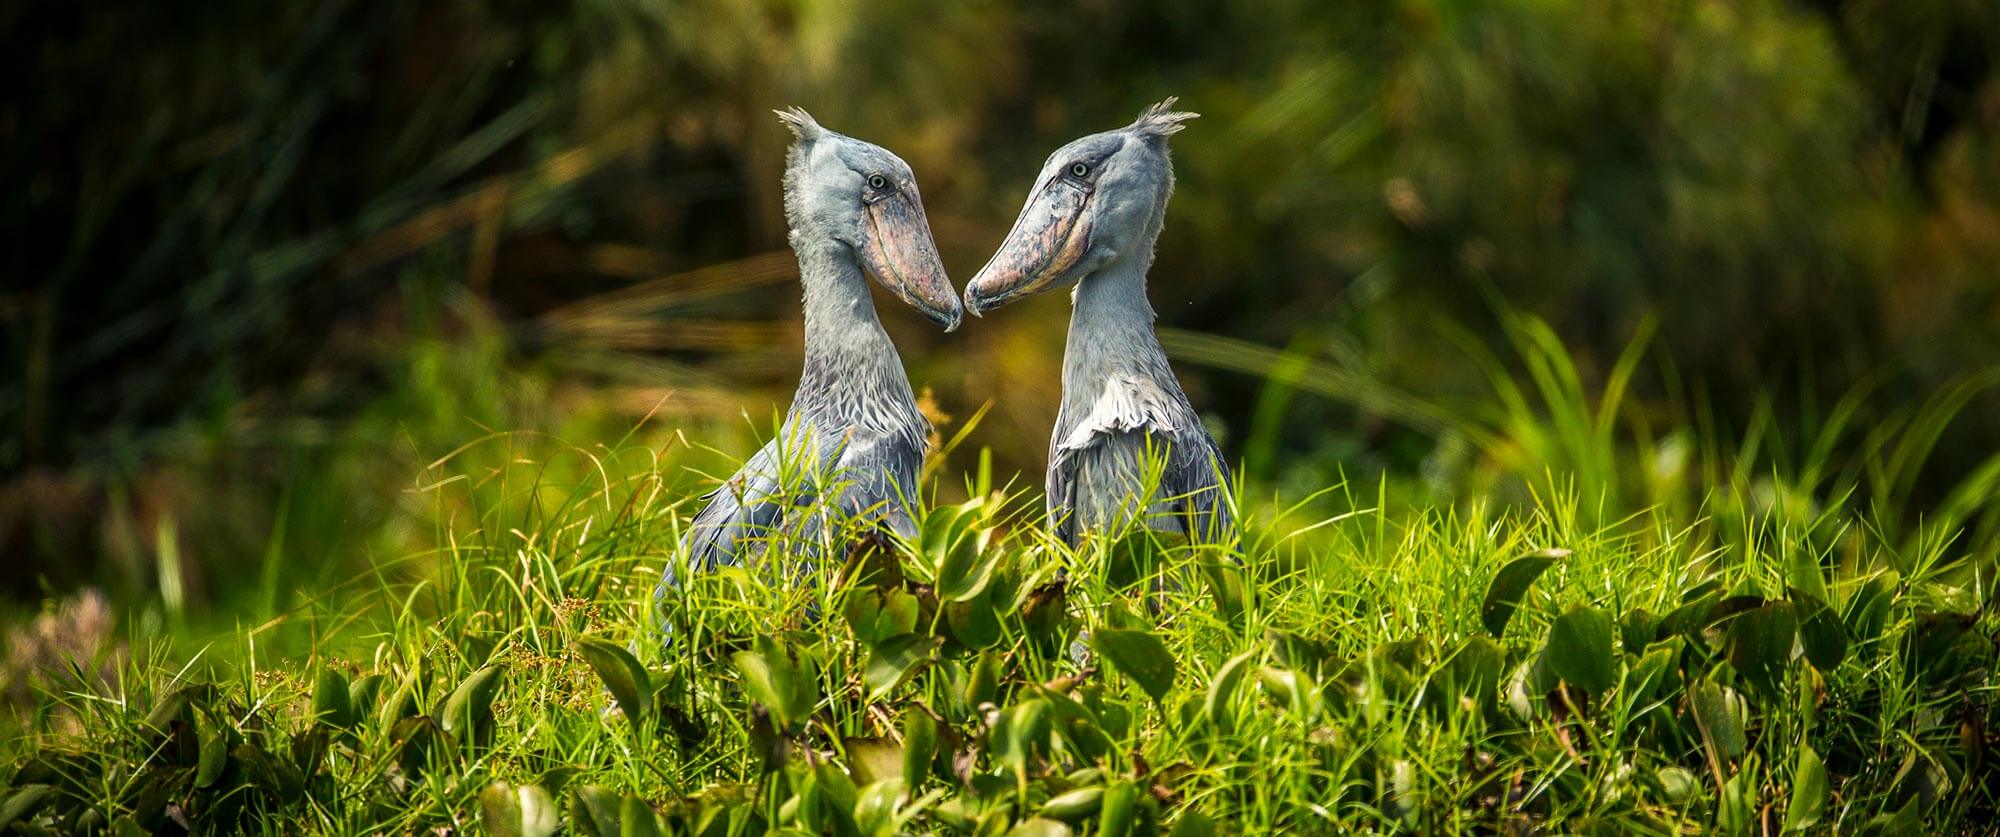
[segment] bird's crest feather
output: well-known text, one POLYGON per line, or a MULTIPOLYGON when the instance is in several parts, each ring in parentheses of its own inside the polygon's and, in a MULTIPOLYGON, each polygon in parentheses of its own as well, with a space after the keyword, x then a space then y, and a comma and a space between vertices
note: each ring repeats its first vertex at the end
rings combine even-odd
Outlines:
POLYGON ((824 133, 825 129, 807 112, 801 108, 795 106, 773 111, 781 122, 801 141, 808 142, 816 139, 824 133))
POLYGON ((1198 113, 1172 110, 1179 97, 1171 96, 1164 100, 1148 107, 1141 112, 1129 129, 1142 134, 1161 137, 1168 137, 1183 130, 1185 122, 1199 117, 1198 113))

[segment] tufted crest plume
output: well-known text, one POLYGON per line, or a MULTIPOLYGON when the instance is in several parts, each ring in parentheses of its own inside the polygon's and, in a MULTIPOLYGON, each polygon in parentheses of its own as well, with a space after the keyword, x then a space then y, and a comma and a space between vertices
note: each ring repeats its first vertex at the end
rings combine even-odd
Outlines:
POLYGON ((809 113, 795 106, 786 109, 773 111, 781 122, 786 125, 799 140, 811 143, 826 131, 809 113))
POLYGON ((1183 130, 1185 122, 1199 117, 1199 113, 1171 110, 1179 98, 1171 96, 1143 110, 1128 130, 1151 136, 1168 137, 1183 130))

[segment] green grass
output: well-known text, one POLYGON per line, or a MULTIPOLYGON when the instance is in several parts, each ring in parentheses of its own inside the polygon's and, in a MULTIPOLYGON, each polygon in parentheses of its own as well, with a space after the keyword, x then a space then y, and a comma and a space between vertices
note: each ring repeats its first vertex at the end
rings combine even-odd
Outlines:
MULTIPOLYGON (((1240 555, 1130 534, 1066 549, 1039 530, 1039 496, 997 484, 987 456, 957 452, 975 415, 926 474, 965 502, 933 502, 917 543, 893 545, 840 533, 813 551, 830 557, 803 571, 771 562, 701 574, 656 606, 651 593, 699 499, 690 471, 721 472, 728 464, 697 440, 652 429, 579 445, 530 432, 483 435, 434 462, 400 500, 402 540, 431 544, 352 578, 301 591, 302 603, 200 642, 142 619, 128 628, 123 652, 13 668, 14 725, 1 753, 12 770, 0 826, 28 833, 138 831, 613 833, 1171 833, 1491 830, 1618 833, 1979 831, 1995 814, 1994 520, 1997 458, 1942 490, 1920 478, 1940 429, 1995 376, 1985 374, 1862 428, 1853 417, 1866 389, 1788 438, 1766 420, 1729 443, 1699 418, 1617 418, 1642 340, 1616 366, 1607 395, 1591 396, 1562 348, 1525 318, 1513 324, 1524 384, 1489 358, 1496 394, 1490 408, 1447 408, 1402 395, 1388 401, 1473 453, 1456 490, 1402 478, 1327 478, 1305 497, 1245 491, 1240 555)), ((1283 381, 1309 391, 1345 379, 1295 361, 1283 381)))
POLYGON ((692 507, 639 446, 610 450, 585 469, 522 456, 519 439, 498 438, 508 461, 437 481, 429 496, 463 515, 439 531, 439 553, 326 593, 279 623, 250 627, 189 660, 138 650, 107 682, 81 674, 47 677, 13 747, 17 766, 6 814, 20 830, 161 829, 360 832, 561 827, 587 834, 618 818, 667 831, 999 832, 1059 813, 1077 830, 1461 830, 1485 828, 1659 832, 1970 828, 1993 812, 1986 731, 1995 721, 1990 567, 1957 560, 1966 545, 1943 535, 1904 539, 1830 512, 1806 527, 1772 513, 1718 526, 1714 499, 1697 515, 1645 512, 1608 523, 1574 490, 1517 507, 1387 508, 1385 485, 1334 484, 1305 511, 1253 502, 1244 561, 1136 535, 1071 551, 1049 542, 1019 511, 1031 499, 994 492, 932 512, 917 549, 864 548, 805 577, 746 568, 706 574, 664 605, 674 638, 650 633, 650 590, 692 507), (309 633, 310 658, 273 659, 256 645, 290 629, 309 633), (1151 567, 1171 581, 1135 583, 1151 567))

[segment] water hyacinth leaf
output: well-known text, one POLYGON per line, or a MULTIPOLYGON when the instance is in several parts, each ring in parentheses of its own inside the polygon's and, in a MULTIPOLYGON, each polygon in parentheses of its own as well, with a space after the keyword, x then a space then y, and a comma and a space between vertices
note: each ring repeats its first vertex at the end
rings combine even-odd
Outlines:
POLYGON ((907 634, 886 640, 871 650, 864 671, 864 682, 869 688, 869 701, 881 700, 909 677, 919 665, 928 660, 939 639, 917 634, 907 634))
POLYGON ((351 708, 354 723, 358 724, 369 715, 370 711, 374 709, 379 698, 382 685, 386 682, 386 676, 378 673, 365 676, 353 682, 349 688, 348 702, 351 708))
POLYGON ((1466 638, 1448 663, 1441 671, 1451 679, 1451 694, 1471 699, 1483 707, 1496 699, 1499 682, 1505 666, 1505 654, 1499 645, 1488 637, 1475 635, 1466 638))
POLYGON ((194 782, 196 788, 210 788, 220 779, 228 762, 228 753, 232 744, 231 731, 204 712, 197 722, 197 729, 200 739, 200 750, 194 782))
POLYGON ((1110 786, 1105 791, 1099 816, 1099 827, 1097 833, 1103 837, 1123 837, 1131 832, 1138 817, 1141 793, 1137 784, 1130 781, 1121 781, 1110 786))
POLYGON ((947 602, 968 602, 985 592, 997 568, 999 553, 985 548, 989 537, 988 532, 966 532, 959 535, 939 565, 936 590, 939 600, 947 602))
POLYGON ((1293 713, 1308 717, 1314 714, 1317 694, 1317 688, 1307 676, 1295 670, 1264 667, 1259 670, 1259 683, 1275 702, 1293 713))
POLYGON ((623 800, 618 817, 621 837, 659 837, 669 832, 660 822, 657 814, 647 802, 637 796, 628 796, 623 800))
POLYGON ((620 837, 622 831, 620 819, 622 800, 618 794, 600 786, 588 785, 573 790, 569 796, 569 821, 573 830, 586 837, 620 837))
POLYGON ((1190 809, 1183 813, 1175 824, 1170 833, 1170 837, 1213 837, 1218 832, 1214 821, 1207 816, 1198 811, 1190 809))
POLYGON ((1800 615, 1797 628, 1799 640, 1806 658, 1816 669, 1826 673, 1836 669, 1846 656, 1848 648, 1847 628, 1832 608, 1803 598, 1799 603, 1800 615))
POLYGON ((351 726, 355 721, 348 679, 338 671, 328 668, 320 670, 313 695, 311 713, 317 722, 340 728, 351 726))
POLYGON ((732 662, 741 676, 745 690, 770 713, 773 720, 782 728, 788 729, 808 717, 818 701, 817 674, 808 658, 796 659, 770 636, 758 636, 755 651, 738 652, 732 656, 732 662))
POLYGON ((1248 672, 1251 661, 1257 654, 1253 651, 1238 655, 1225 662, 1212 680, 1204 701, 1204 714, 1209 724, 1218 731, 1226 733, 1233 730, 1234 715, 1232 709, 1232 702, 1239 686, 1248 672))
POLYGON ((1536 579, 1553 564, 1571 553, 1565 549, 1546 549, 1533 552, 1511 561, 1496 574, 1489 585, 1481 606, 1481 622, 1491 635, 1498 637, 1502 635, 1517 608, 1536 579))
POLYGON ((578 650, 627 718, 635 724, 643 721, 651 707, 652 687, 650 676, 636 658, 624 647, 600 638, 585 638, 578 643, 578 650))
POLYGON ((977 649, 993 647, 1004 638, 997 608, 986 598, 977 598, 969 601, 947 603, 943 609, 953 636, 966 647, 977 649))
POLYGON ((48 784, 27 784, 16 787, 3 803, 0 803, 0 829, 5 829, 38 811, 43 804, 49 800, 54 789, 48 784))
POLYGON ((456 735, 478 735, 481 730, 489 728, 493 721, 492 706, 506 668, 504 664, 483 667, 467 677, 446 700, 439 715, 439 724, 444 731, 456 735))
POLYGON ((901 778, 904 759, 903 746, 887 738, 876 736, 863 737, 852 736, 842 739, 842 747, 846 755, 846 762, 856 783, 864 787, 886 779, 901 778))
POLYGON ((1710 622, 1710 616, 1715 610, 1720 597, 1718 593, 1707 593, 1692 598, 1662 617, 1655 632, 1656 637, 1679 636, 1698 638, 1700 631, 1710 622))
POLYGON ((920 605, 918 599, 908 592, 900 589, 884 590, 865 588, 851 591, 842 607, 842 614, 855 634, 856 640, 865 646, 871 646, 887 638, 915 631, 919 619, 920 605))
POLYGON ((1032 817, 1021 822, 1006 832, 1006 837, 1070 837, 1073 833, 1069 826, 1060 821, 1039 817, 1032 817))
POLYGON ((1643 711, 1647 703, 1654 698, 1671 673, 1673 664, 1680 650, 1676 645, 1663 645, 1648 650, 1625 674, 1623 693, 1635 711, 1643 711))
POLYGON ((1604 693, 1616 684, 1618 675, 1617 660, 1613 647, 1611 619, 1602 609, 1579 605, 1559 616, 1551 626, 1544 656, 1545 663, 1555 675, 1571 685, 1594 694, 1604 693))
POLYGON ((416 715, 420 709, 416 692, 418 684, 418 673, 414 667, 405 676, 387 702, 382 705, 378 723, 378 733, 387 738, 399 722, 408 717, 416 715))
POLYGON ((905 792, 901 777, 890 776, 867 784, 860 790, 852 809, 852 820, 858 833, 872 837, 888 837, 897 833, 896 809, 898 800, 905 792))
POLYGON ((1747 710, 1742 698, 1733 690, 1710 681, 1703 681, 1690 696, 1695 720, 1704 737, 1720 757, 1730 759, 1739 758, 1748 746, 1745 729, 1747 710))
POLYGON ((489 834, 499 837, 549 837, 556 832, 558 821, 556 806, 545 790, 535 785, 512 786, 496 781, 480 793, 481 824, 489 834))
POLYGON ((1657 631, 1662 620, 1645 608, 1635 608, 1619 620, 1620 638, 1624 648, 1630 653, 1637 653, 1649 645, 1658 636, 1657 631))
POLYGON ((1798 761, 1793 772, 1791 794, 1786 810, 1784 828, 1786 832, 1802 831, 1818 823, 1823 813, 1829 794, 1828 777, 1822 761, 1810 745, 1801 744, 1798 761))
POLYGON ((1727 635, 1728 658, 1731 665, 1751 684, 1765 694, 1776 694, 1793 649, 1797 625, 1793 606, 1788 602, 1773 602, 1738 614, 1730 620, 1727 635))
POLYGON ((907 791, 914 795, 920 790, 936 756, 940 740, 939 722, 921 705, 912 705, 906 710, 902 726, 903 742, 901 773, 907 791))
POLYGON ((1050 798, 1040 809, 1038 816, 1074 824, 1096 814, 1101 808, 1104 791, 1103 786, 1089 786, 1077 788, 1050 798))
POLYGON ((150 711, 143 722, 154 731, 163 734, 167 733, 173 721, 187 719, 196 692, 194 687, 186 687, 172 691, 150 711))
POLYGON ((1140 630, 1112 629, 1100 629, 1092 636, 1091 645, 1096 654, 1133 681, 1155 701, 1163 700, 1175 680, 1177 669, 1174 659, 1162 641, 1152 633, 1140 630))

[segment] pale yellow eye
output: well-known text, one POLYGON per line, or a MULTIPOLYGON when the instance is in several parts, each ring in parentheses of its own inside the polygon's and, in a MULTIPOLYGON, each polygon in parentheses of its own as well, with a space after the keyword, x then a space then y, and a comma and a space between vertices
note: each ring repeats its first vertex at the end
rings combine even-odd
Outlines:
POLYGON ((1090 166, 1085 163, 1079 162, 1074 164, 1070 168, 1070 174, 1075 177, 1080 178, 1086 177, 1090 172, 1090 166))

